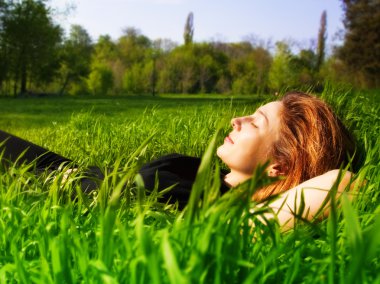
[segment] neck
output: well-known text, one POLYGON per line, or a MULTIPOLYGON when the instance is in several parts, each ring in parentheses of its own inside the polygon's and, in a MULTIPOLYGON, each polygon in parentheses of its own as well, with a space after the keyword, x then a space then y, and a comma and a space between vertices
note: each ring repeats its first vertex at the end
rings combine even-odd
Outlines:
POLYGON ((250 175, 240 172, 236 172, 238 171, 231 170, 231 172, 226 175, 224 179, 224 181, 227 185, 231 187, 235 187, 252 177, 250 175))

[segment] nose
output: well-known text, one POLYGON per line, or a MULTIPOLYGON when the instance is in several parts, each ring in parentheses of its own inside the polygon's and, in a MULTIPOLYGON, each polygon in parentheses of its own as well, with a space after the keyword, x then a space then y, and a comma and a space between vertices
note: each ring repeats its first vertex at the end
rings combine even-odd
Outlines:
POLYGON ((241 118, 237 117, 239 118, 233 118, 231 121, 231 125, 233 129, 239 131, 241 128, 241 118))

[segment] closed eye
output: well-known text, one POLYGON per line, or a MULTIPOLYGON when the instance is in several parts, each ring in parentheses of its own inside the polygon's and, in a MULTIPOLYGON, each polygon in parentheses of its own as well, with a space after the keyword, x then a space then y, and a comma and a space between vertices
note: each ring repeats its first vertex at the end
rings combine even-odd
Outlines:
POLYGON ((250 123, 256 128, 258 128, 258 126, 253 122, 250 123))
POLYGON ((250 122, 253 127, 258 128, 258 124, 256 123, 257 121, 257 117, 254 115, 250 117, 250 122))

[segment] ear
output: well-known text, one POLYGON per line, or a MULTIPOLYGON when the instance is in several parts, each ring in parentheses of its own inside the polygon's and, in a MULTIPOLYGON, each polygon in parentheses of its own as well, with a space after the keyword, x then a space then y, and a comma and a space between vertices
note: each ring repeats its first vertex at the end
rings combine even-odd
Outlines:
POLYGON ((286 169, 281 164, 277 163, 273 163, 269 165, 266 170, 268 174, 269 177, 274 177, 285 176, 286 174, 286 169))

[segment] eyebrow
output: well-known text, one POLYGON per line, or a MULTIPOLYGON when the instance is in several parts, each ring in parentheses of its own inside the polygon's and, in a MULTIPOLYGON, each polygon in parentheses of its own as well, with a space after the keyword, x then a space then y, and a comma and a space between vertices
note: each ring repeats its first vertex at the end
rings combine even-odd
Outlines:
POLYGON ((266 121, 267 125, 269 125, 269 121, 267 116, 263 111, 259 109, 258 112, 259 113, 263 116, 264 116, 264 117, 266 121))

